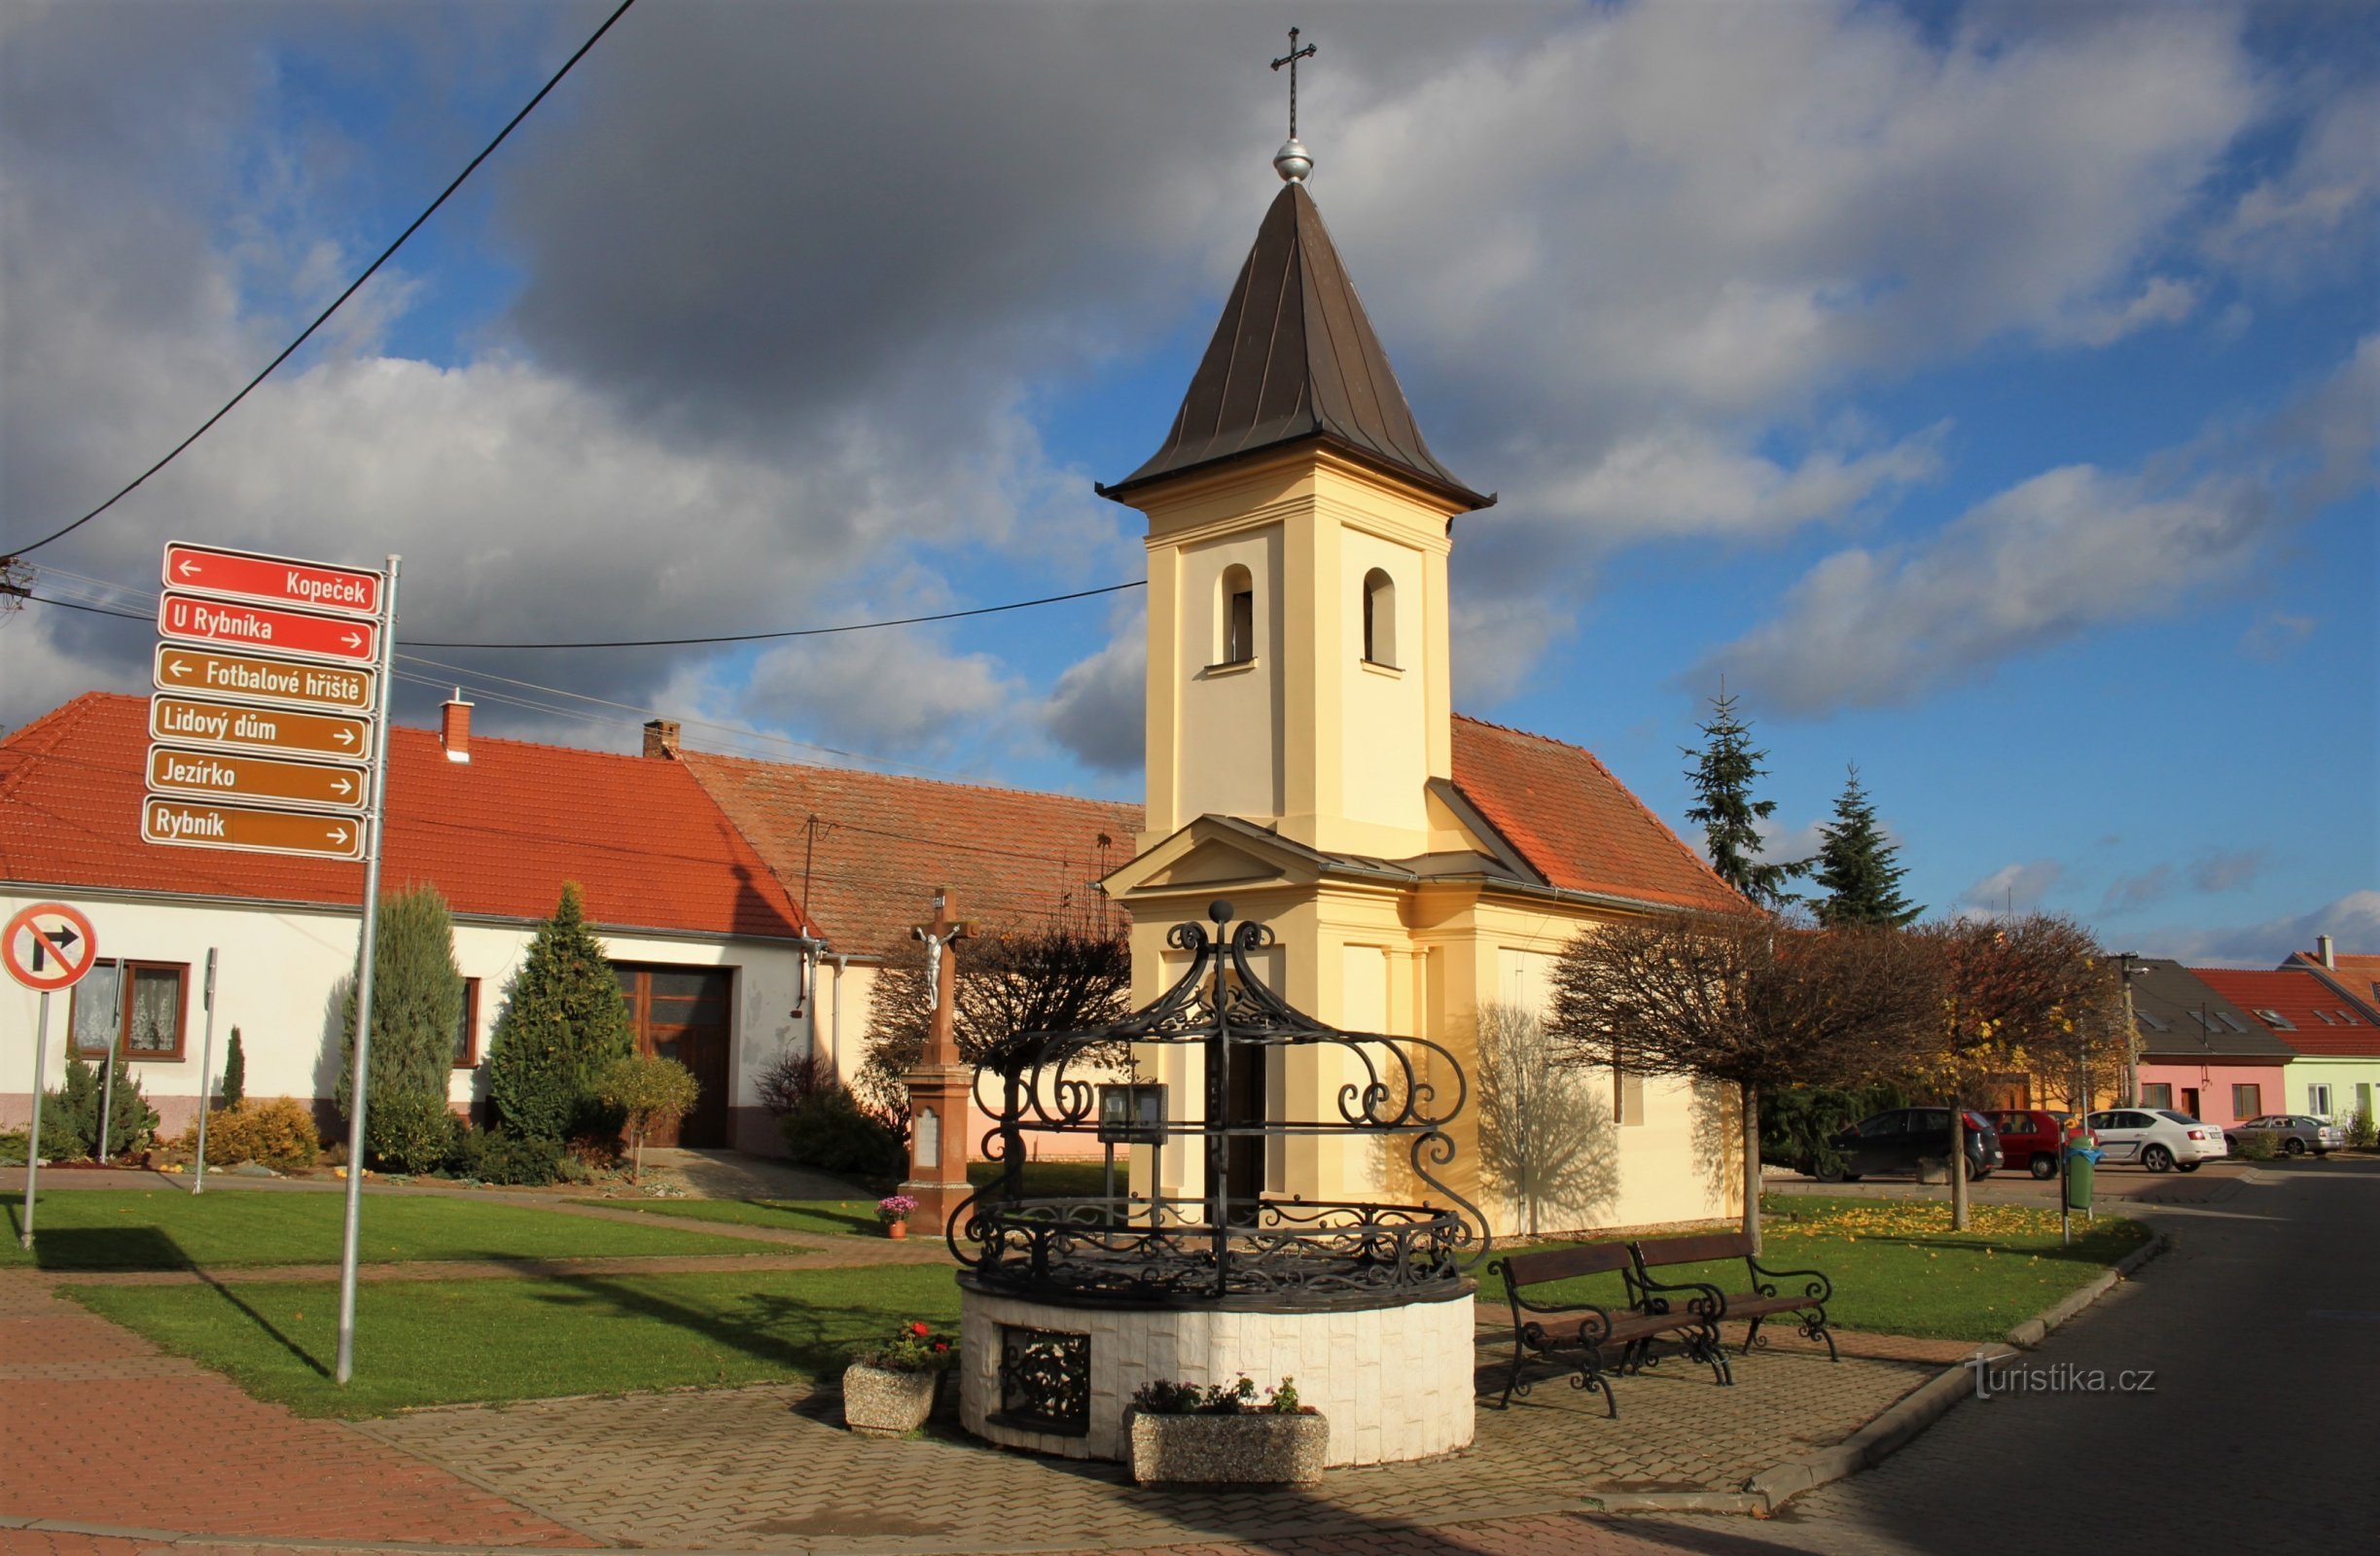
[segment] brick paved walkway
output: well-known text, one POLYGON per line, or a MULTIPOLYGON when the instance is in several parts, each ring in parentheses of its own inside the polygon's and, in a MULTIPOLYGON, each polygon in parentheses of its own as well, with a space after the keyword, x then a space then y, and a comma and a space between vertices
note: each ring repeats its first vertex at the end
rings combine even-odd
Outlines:
MULTIPOLYGON (((394 1540, 496 1546, 592 1544, 584 1535, 337 1423, 306 1420, 244 1395, 230 1382, 53 1296, 43 1277, 0 1272, 0 1419, 10 1426, 0 1491, 0 1517, 275 1538, 394 1540)), ((7 1550, 78 1552, 71 1538, 19 1529, 7 1531, 7 1550)))

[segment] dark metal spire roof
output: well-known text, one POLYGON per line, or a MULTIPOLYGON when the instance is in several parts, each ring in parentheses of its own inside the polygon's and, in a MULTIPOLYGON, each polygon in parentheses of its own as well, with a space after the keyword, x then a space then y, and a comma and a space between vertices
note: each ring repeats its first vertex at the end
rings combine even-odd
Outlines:
POLYGON ((1157 452, 1123 481, 1097 490, 1115 499, 1164 477, 1316 438, 1359 459, 1413 480, 1472 510, 1495 501, 1469 488, 1432 455, 1311 197, 1301 183, 1288 183, 1269 208, 1168 437, 1157 452))

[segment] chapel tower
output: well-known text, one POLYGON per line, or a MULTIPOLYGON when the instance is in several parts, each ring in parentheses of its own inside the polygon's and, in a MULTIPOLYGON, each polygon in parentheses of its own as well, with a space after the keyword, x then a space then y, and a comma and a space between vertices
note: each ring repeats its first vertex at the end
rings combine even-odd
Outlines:
POLYGON ((1102 494, 1141 510, 1149 519, 1146 848, 1205 815, 1236 817, 1324 853, 1408 860, 1433 847, 1432 784, 1451 777, 1447 561, 1453 515, 1489 505, 1433 457, 1303 180, 1310 161, 1294 139, 1275 163, 1286 184, 1268 210, 1167 439, 1147 463, 1102 494))

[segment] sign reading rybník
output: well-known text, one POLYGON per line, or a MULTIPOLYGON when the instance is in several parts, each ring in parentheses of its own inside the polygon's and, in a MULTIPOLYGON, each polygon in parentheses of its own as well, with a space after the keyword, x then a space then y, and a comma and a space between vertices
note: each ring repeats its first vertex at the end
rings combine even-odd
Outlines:
MULTIPOLYGON (((384 784, 399 557, 390 555, 383 572, 178 542, 164 548, 147 767, 140 834, 151 843, 365 863, 336 1380, 344 1386, 352 1375, 356 1281, 384 798, 384 784)), ((210 955, 208 993, 210 1045, 214 965, 210 955)))

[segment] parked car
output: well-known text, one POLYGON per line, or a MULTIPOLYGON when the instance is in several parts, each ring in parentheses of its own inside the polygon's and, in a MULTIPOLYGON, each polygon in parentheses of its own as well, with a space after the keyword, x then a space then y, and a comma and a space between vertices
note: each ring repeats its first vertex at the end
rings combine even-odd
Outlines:
POLYGON ((2344 1130, 2337 1125, 2313 1115, 2264 1115, 2231 1126, 2225 1133, 2226 1144, 2233 1149, 2237 1149, 2241 1135, 2256 1134, 2269 1138, 2277 1150, 2292 1155, 2301 1155, 2310 1150, 2319 1155, 2346 1144, 2344 1130))
MULTIPOLYGON (((2035 1179, 2043 1180, 2057 1177, 2067 1124, 2073 1115, 2066 1112, 2039 1109, 1999 1110, 1989 1115, 1998 1133, 2005 1163, 2011 1168, 2021 1165, 2027 1167, 2035 1179)), ((2095 1137, 2085 1143, 2097 1145, 2095 1137)))
POLYGON ((2183 1113, 2168 1110, 2118 1109, 2089 1114, 2088 1125, 2098 1137, 2103 1152, 2102 1165, 2133 1162, 2155 1174, 2174 1169, 2186 1173, 2196 1171, 2205 1160, 2225 1158, 2230 1151, 2222 1130, 2183 1113))
MULTIPOLYGON (((1812 1171, 1821 1182, 1854 1181, 1873 1173, 1915 1172, 1921 1159, 1948 1160, 1950 1149, 1950 1109, 1936 1107, 1893 1110, 1873 1115, 1838 1136, 1834 1144, 1845 1159, 1841 1167, 1812 1171)), ((2004 1163, 2001 1145, 1991 1119, 1972 1111, 1965 1113, 1970 1180, 1979 1182, 2004 1163)))

